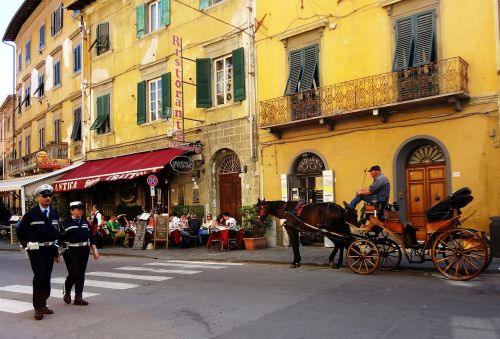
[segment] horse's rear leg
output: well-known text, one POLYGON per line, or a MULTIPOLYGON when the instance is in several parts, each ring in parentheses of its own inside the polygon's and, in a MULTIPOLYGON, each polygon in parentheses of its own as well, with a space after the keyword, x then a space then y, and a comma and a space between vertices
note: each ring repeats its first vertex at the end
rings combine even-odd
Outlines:
POLYGON ((298 232, 295 226, 285 223, 284 227, 287 232, 293 252, 293 261, 290 267, 293 268, 300 267, 301 259, 299 248, 299 241, 298 232))
POLYGON ((334 260, 337 253, 339 249, 339 247, 338 245, 334 243, 334 247, 329 257, 329 265, 333 268, 335 269, 338 268, 338 265, 335 264, 334 260))

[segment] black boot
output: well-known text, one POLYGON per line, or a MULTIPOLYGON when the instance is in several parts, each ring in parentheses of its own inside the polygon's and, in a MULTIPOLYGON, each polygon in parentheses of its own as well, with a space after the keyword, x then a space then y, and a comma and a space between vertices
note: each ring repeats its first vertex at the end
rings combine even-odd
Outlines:
POLYGON ((63 292, 63 299, 66 304, 70 304, 71 302, 71 290, 65 288, 63 292))
POLYGON ((82 299, 82 294, 75 294, 74 306, 75 305, 79 305, 84 306, 88 305, 88 302, 82 299))

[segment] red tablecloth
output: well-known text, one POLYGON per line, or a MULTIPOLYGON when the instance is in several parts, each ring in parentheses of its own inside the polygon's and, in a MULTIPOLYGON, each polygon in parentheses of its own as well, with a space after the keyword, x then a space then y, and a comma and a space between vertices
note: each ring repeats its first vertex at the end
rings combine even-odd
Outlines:
MULTIPOLYGON (((223 245, 226 250, 228 247, 228 241, 229 231, 230 230, 226 229, 225 230, 221 230, 218 232, 211 232, 208 239, 207 243, 207 247, 209 247, 212 240, 222 240, 223 245)), ((237 243, 241 244, 243 240, 243 230, 240 229, 237 234, 237 235, 236 239, 237 243)))

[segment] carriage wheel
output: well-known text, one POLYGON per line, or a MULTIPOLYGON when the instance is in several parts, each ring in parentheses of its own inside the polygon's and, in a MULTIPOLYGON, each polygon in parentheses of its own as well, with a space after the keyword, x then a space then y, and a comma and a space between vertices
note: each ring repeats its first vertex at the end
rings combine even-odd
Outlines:
POLYGON ((357 239, 350 244, 347 250, 347 262, 351 270, 356 273, 365 275, 370 274, 377 269, 380 261, 380 254, 379 250, 373 241, 366 239, 357 239))
POLYGON ((469 280, 477 276, 484 270, 487 265, 488 255, 488 250, 486 245, 482 238, 473 232, 465 229, 452 229, 438 236, 433 245, 432 252, 432 259, 437 270, 446 277, 452 280, 469 280))
POLYGON ((393 270, 398 267, 401 261, 402 257, 402 253, 400 247, 397 242, 391 239, 383 238, 376 240, 377 246, 380 252, 380 263, 377 269, 384 271, 389 271, 393 270))
POLYGON ((491 263, 493 259, 493 251, 492 249, 490 240, 488 238, 484 237, 483 240, 484 241, 487 248, 488 258, 486 264, 483 268, 481 272, 481 273, 485 271, 489 266, 491 263))

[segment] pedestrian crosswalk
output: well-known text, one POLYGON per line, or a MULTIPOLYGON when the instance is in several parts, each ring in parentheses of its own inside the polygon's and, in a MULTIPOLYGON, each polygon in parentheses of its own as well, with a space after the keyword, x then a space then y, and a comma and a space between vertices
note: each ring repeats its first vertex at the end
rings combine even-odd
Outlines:
MULTIPOLYGON (((173 279, 177 276, 198 274, 210 270, 218 270, 233 266, 241 266, 241 263, 231 263, 196 261, 170 260, 168 261, 158 261, 146 263, 139 266, 124 266, 116 267, 109 271, 91 271, 86 273, 85 285, 85 289, 90 288, 90 292, 86 290, 83 294, 83 298, 97 297, 104 294, 106 290, 124 290, 141 287, 141 284, 155 282, 161 283, 168 280, 173 279)), ((33 310, 31 299, 32 290, 32 286, 28 285, 8 285, 6 286, 0 286, 0 312, 17 314, 33 310)), ((55 277, 51 279, 52 286, 51 293, 52 297, 47 301, 53 304, 57 301, 53 300, 59 298, 62 304, 63 290, 56 285, 64 285, 65 277, 55 277)))

